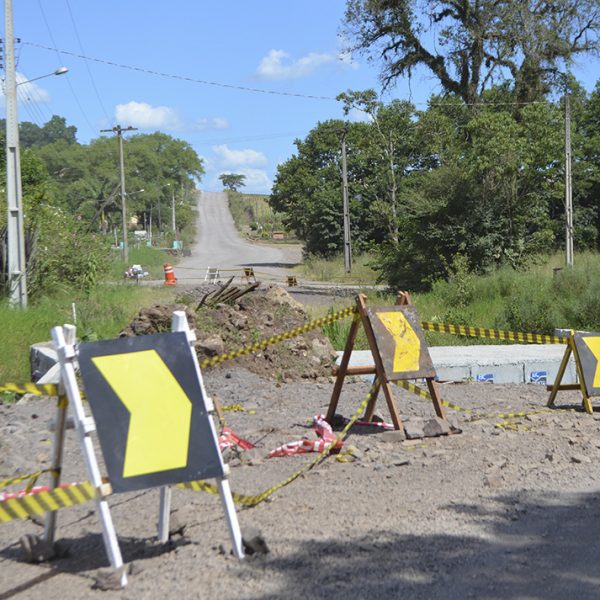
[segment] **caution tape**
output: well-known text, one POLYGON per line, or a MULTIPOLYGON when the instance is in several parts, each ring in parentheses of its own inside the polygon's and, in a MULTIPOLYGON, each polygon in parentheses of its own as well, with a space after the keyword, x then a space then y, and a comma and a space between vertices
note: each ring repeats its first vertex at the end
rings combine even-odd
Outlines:
POLYGON ((306 324, 276 335, 261 341, 245 346, 237 350, 203 360, 200 366, 202 369, 215 366, 229 360, 253 353, 259 350, 264 349, 270 346, 293 338, 308 332, 312 330, 348 317, 357 313, 357 307, 348 307, 338 311, 335 313, 312 321, 306 324))
MULTIPOLYGON (((28 492, 34 486, 39 476, 45 473, 55 473, 58 471, 51 469, 43 469, 30 474, 19 476, 1 481, 0 482, 0 490, 11 485, 22 482, 28 480, 30 481, 26 489, 28 492)), ((0 496, 1 499, 1 493, 0 496)))
POLYGON ((18 519, 24 519, 31 516, 42 516, 49 512, 85 503, 96 498, 97 494, 90 482, 74 484, 64 484, 51 490, 46 486, 35 488, 29 492, 23 492, 7 495, 8 497, 0 501, 0 522, 7 522, 18 519))
POLYGON ((225 412, 244 412, 250 414, 256 414, 256 410, 252 409, 248 409, 239 404, 234 404, 230 405, 226 405, 221 407, 224 413, 225 412))
POLYGON ((420 326, 425 330, 470 337, 476 337, 516 342, 539 344, 565 344, 569 341, 567 337, 555 336, 533 333, 526 333, 502 330, 474 327, 462 325, 444 324, 428 322, 423 321, 420 326))
MULTIPOLYGON (((465 408, 444 399, 441 400, 442 405, 456 411, 471 415, 477 418, 488 419, 503 419, 504 423, 497 423, 495 426, 508 429, 510 424, 509 420, 541 414, 550 414, 557 411, 564 412, 575 412, 577 409, 542 409, 530 411, 510 412, 486 413, 480 411, 476 409, 465 408)), ((410 382, 405 380, 394 381, 397 385, 413 393, 422 398, 433 400, 429 392, 410 382)))
MULTIPOLYGON (((235 503, 250 507, 255 506, 268 498, 277 491, 290 484, 301 476, 309 471, 329 455, 330 450, 336 446, 344 438, 351 427, 365 409, 369 401, 376 390, 376 386, 373 386, 363 400, 352 417, 348 421, 342 431, 311 461, 295 472, 287 478, 262 492, 252 496, 232 492, 233 499, 235 503)), ((177 484, 177 487, 194 491, 200 491, 214 494, 218 494, 218 488, 214 485, 201 480, 177 484)))
POLYGON ((0 392, 11 392, 19 394, 24 394, 28 393, 40 396, 58 396, 59 394, 57 385, 53 384, 46 384, 24 383, 20 384, 16 383, 6 383, 0 386, 0 392))

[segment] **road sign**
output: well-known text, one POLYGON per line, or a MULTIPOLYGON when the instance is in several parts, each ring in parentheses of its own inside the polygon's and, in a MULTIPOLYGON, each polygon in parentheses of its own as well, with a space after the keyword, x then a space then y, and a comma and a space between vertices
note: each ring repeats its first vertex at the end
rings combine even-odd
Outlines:
POLYGON ((587 392, 589 396, 596 396, 600 395, 600 334, 596 333, 575 333, 574 337, 574 341, 580 361, 587 392))
POLYGON ((210 427, 208 411, 185 333, 179 332, 126 338, 81 344, 79 348, 79 361, 85 392, 95 420, 99 438, 113 491, 121 492, 200 479, 222 477, 224 472, 218 448, 210 427))
POLYGON ((383 308, 370 308, 366 311, 372 326, 378 346, 380 350, 387 379, 391 381, 421 378, 435 377, 435 371, 424 338, 416 308, 412 305, 401 306, 397 305, 383 308))

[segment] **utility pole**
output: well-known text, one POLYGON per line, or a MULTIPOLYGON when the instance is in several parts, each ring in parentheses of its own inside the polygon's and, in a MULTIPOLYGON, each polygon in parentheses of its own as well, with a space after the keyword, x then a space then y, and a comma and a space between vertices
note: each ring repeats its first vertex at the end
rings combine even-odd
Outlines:
POLYGON ((347 167, 346 154, 346 136, 347 130, 343 128, 342 132, 341 143, 342 165, 343 195, 343 215, 344 237, 344 258, 345 270, 348 274, 351 272, 352 262, 350 222, 348 195, 347 167))
POLYGON ((22 190, 20 159, 16 81, 16 68, 15 63, 12 0, 5 0, 4 4, 5 14, 5 84, 4 88, 6 109, 6 182, 7 204, 7 245, 8 261, 7 270, 9 294, 9 301, 11 306, 25 308, 27 304, 26 263, 22 190))
POLYGON ((568 93, 565 96, 565 205, 566 227, 566 265, 572 267, 574 263, 573 242, 573 214, 572 195, 571 146, 571 116, 570 97, 568 93))
POLYGON ((119 142, 120 174, 121 202, 122 214, 122 224, 123 234, 122 238, 123 248, 122 254, 124 262, 128 263, 128 251, 127 228, 126 203, 125 178, 124 167, 123 139, 122 134, 124 132, 137 130, 137 128, 131 127, 123 128, 119 125, 117 125, 111 129, 101 130, 101 132, 113 132, 117 135, 119 142))
POLYGON ((171 202, 172 208, 172 228, 174 236, 175 238, 176 236, 176 221, 175 200, 175 195, 173 187, 172 188, 172 204, 171 202))

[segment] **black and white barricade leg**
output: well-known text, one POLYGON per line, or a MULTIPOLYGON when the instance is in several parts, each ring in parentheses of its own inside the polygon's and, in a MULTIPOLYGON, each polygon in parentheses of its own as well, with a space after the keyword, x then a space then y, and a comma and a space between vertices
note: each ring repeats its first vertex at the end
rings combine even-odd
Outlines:
MULTIPOLYGON (((59 379, 59 395, 56 414, 53 449, 50 478, 50 489, 54 489, 59 486, 64 446, 64 441, 68 407, 68 400, 62 378, 59 379)), ((53 545, 57 519, 57 511, 46 512, 44 534, 44 541, 48 544, 53 545)), ((76 339, 76 327, 71 325, 65 325, 63 328, 63 333, 66 345, 74 346, 76 339)))
MULTIPOLYGON (((222 476, 216 478, 217 484, 231 539, 234 555, 239 559, 243 559, 244 555, 241 532, 227 476, 230 468, 222 462, 222 458, 219 452, 222 468, 222 476)), ((195 333, 189 327, 186 316, 184 311, 174 311, 172 319, 172 332, 185 332, 200 386, 202 399, 206 412, 212 416, 214 412, 214 406, 205 389, 202 376, 194 346, 196 339, 195 333)), ((162 543, 168 542, 169 530, 171 495, 171 488, 163 485, 160 489, 160 501, 158 525, 158 540, 162 543)), ((214 445, 218 448, 218 438, 213 420, 209 417, 209 427, 214 445)))
MULTIPOLYGON (((52 329, 52 337, 58 356, 61 368, 61 384, 67 396, 72 409, 74 420, 89 478, 97 493, 96 504, 96 509, 101 522, 103 539, 110 564, 119 578, 122 588, 127 584, 127 578, 121 553, 107 500, 104 496, 107 487, 103 484, 91 436, 95 429, 94 419, 85 413, 75 373, 76 352, 74 343, 75 339, 75 326, 66 325, 65 327, 56 327, 52 329)), ((55 447, 54 453, 60 460, 64 437, 64 414, 60 418, 63 423, 58 423, 56 432, 58 443, 55 447)), ((54 539, 56 521, 53 519, 46 522, 45 538, 49 540, 54 539)))

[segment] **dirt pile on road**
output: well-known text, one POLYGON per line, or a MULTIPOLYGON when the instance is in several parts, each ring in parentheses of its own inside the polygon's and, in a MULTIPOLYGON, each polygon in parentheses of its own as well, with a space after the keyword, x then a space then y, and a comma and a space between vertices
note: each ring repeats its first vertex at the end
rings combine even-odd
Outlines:
MULTIPOLYGON (((198 341, 197 350, 199 360, 227 353, 306 324, 310 320, 302 305, 291 297, 284 289, 278 286, 268 286, 242 296, 232 305, 221 303, 211 307, 203 306, 196 310, 199 299, 207 293, 204 286, 185 293, 185 303, 167 305, 157 305, 141 309, 135 319, 121 332, 120 336, 139 335, 170 331, 173 310, 186 310, 189 326, 194 327, 198 341)), ((317 379, 330 377, 336 354, 329 340, 319 328, 295 338, 278 343, 258 351, 227 362, 221 368, 226 368, 232 364, 244 367, 254 373, 282 382, 303 379, 317 379)))

